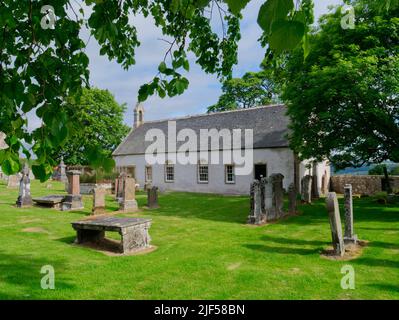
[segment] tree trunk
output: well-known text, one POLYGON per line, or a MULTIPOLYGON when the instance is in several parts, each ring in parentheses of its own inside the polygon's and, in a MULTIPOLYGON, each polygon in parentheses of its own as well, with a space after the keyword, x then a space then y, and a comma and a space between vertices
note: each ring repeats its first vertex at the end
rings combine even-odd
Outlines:
POLYGON ((389 177, 388 175, 388 171, 386 166, 383 167, 385 168, 383 168, 386 186, 386 190, 388 194, 391 194, 392 193, 392 189, 390 183, 389 177))

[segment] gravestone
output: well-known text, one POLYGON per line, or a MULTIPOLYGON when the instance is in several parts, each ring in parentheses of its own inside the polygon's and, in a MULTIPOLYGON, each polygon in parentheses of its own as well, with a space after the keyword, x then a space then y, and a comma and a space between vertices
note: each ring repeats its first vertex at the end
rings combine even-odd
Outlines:
POLYGON ((250 187, 250 213, 248 217, 247 222, 249 224, 253 224, 258 225, 263 223, 266 222, 265 216, 263 212, 262 211, 262 200, 260 180, 254 180, 250 187))
POLYGON ((348 184, 344 186, 344 199, 345 205, 344 203, 345 213, 345 219, 344 240, 345 244, 356 244, 358 240, 356 235, 354 234, 353 215, 353 204, 352 189, 352 185, 348 184))
POLYGON ((97 187, 92 190, 93 195, 93 204, 92 213, 93 215, 102 214, 105 212, 105 199, 106 191, 105 189, 100 187, 97 187))
POLYGON ((82 197, 80 193, 80 176, 81 172, 77 170, 72 170, 67 172, 68 182, 68 194, 65 198, 64 202, 63 202, 61 207, 62 211, 75 210, 82 209, 84 208, 82 200, 82 197))
POLYGON ((152 187, 147 189, 147 207, 151 209, 154 208, 159 208, 158 201, 158 187, 154 186, 152 187))
POLYGON ((115 196, 117 201, 118 199, 118 202, 122 201, 123 196, 124 192, 125 185, 125 181, 127 177, 127 174, 125 173, 121 173, 118 179, 118 183, 116 196, 115 196))
POLYGON ((288 192, 289 214, 296 214, 297 212, 297 192, 294 183, 291 183, 288 188, 288 192))
POLYGON ((60 181, 64 182, 68 181, 68 179, 66 173, 66 166, 63 160, 63 158, 61 158, 61 161, 59 166, 60 174, 60 181))
POLYGON ((332 242, 334 249, 335 255, 343 257, 345 253, 344 239, 343 241, 341 221, 338 202, 337 197, 335 192, 330 192, 327 196, 326 201, 326 205, 328 212, 330 224, 332 238, 332 242))
POLYGON ((135 180, 136 179, 127 177, 124 180, 123 196, 121 201, 120 204, 120 210, 126 212, 136 212, 138 209, 137 201, 135 199, 135 180))
POLYGON ((20 181, 19 188, 19 194, 18 198, 16 202, 17 207, 21 208, 24 207, 28 207, 32 206, 32 200, 30 188, 30 183, 29 172, 30 174, 29 168, 27 164, 25 164, 20 181))
POLYGON ((116 178, 114 183, 114 187, 113 185, 114 191, 113 189, 115 196, 116 199, 118 192, 118 180, 120 179, 116 178))
POLYGON ((272 174, 269 178, 269 180, 272 186, 272 206, 274 210, 274 219, 277 220, 284 216, 284 212, 283 207, 284 195, 283 182, 284 176, 281 174, 272 174))
POLYGON ((20 173, 19 173, 15 175, 8 176, 8 181, 7 188, 18 188, 21 177, 20 173))
POLYGON ((312 191, 311 193, 312 187, 312 177, 309 175, 307 175, 303 177, 301 181, 301 200, 305 203, 306 203, 310 204, 312 199, 311 197, 312 195, 312 191))
POLYGON ((311 198, 314 199, 319 199, 320 197, 320 195, 318 185, 318 176, 317 163, 313 163, 313 170, 311 186, 311 198))

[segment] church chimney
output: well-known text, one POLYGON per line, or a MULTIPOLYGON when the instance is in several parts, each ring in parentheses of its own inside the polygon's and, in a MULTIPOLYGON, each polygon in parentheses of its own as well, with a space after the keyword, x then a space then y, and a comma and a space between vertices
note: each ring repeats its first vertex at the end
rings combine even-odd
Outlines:
POLYGON ((144 109, 142 104, 141 103, 137 103, 135 108, 134 111, 134 121, 133 128, 135 129, 142 125, 144 122, 144 109))

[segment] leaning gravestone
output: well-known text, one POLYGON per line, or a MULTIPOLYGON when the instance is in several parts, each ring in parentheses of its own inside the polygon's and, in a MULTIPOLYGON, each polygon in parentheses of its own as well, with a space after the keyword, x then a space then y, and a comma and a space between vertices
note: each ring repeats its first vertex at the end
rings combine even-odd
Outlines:
POLYGON ((123 195, 122 199, 120 203, 120 210, 126 212, 135 212, 139 209, 138 208, 137 202, 135 198, 135 179, 133 178, 125 178, 124 181, 123 195))
POLYGON ((328 211, 331 230, 332 240, 335 255, 342 257, 345 253, 345 248, 342 233, 341 219, 340 216, 338 200, 335 192, 331 192, 327 194, 326 202, 326 206, 328 211))
POLYGON ((263 212, 262 211, 262 201, 261 190, 260 181, 256 180, 253 180, 255 181, 251 184, 250 191, 250 205, 251 203, 250 213, 248 217, 247 222, 249 224, 253 224, 258 225, 263 223, 266 222, 265 216, 263 212))
POLYGON ((17 175, 12 175, 8 177, 8 181, 7 188, 18 188, 21 177, 22 176, 18 173, 17 175))
POLYGON ((354 234, 353 217, 353 204, 352 189, 352 185, 349 184, 344 186, 344 196, 345 206, 344 204, 345 212, 345 225, 344 240, 345 244, 356 244, 358 240, 356 235, 354 234))
POLYGON ((147 207, 151 209, 154 208, 159 208, 158 201, 158 187, 154 186, 148 189, 147 190, 147 207))
POLYGON ((118 202, 122 201, 123 196, 124 192, 125 184, 127 176, 127 174, 125 173, 121 173, 118 179, 117 191, 115 195, 116 199, 118 202))
POLYGON ((105 199, 106 191, 105 189, 100 187, 97 187, 93 189, 93 204, 92 213, 93 215, 102 214, 105 212, 105 199))
POLYGON ((294 183, 291 183, 288 188, 288 200, 289 214, 296 214, 297 212, 297 192, 294 183))
POLYGON ((312 191, 311 193, 312 187, 312 177, 309 175, 307 175, 303 177, 301 181, 301 199, 304 203, 308 203, 309 205, 312 201, 311 200, 312 191))
POLYGON ((28 207, 32 206, 32 200, 30 188, 29 168, 26 163, 25 165, 22 173, 22 177, 20 180, 19 190, 19 194, 18 198, 16 202, 17 207, 21 208, 24 207, 28 207))
POLYGON ((67 172, 68 182, 68 194, 63 202, 61 207, 62 211, 75 210, 84 208, 82 200, 82 197, 80 193, 80 176, 81 172, 77 170, 72 170, 67 172))

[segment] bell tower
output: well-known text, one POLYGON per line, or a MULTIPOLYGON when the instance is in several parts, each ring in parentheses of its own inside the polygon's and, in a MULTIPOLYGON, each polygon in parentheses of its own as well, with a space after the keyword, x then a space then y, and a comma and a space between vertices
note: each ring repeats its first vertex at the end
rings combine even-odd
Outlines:
POLYGON ((135 129, 142 125, 144 122, 144 108, 142 104, 141 103, 137 103, 135 108, 134 111, 134 121, 133 128, 135 129))

